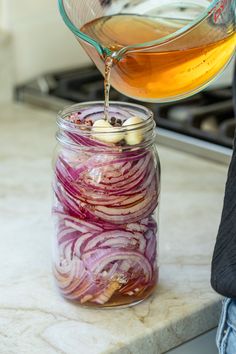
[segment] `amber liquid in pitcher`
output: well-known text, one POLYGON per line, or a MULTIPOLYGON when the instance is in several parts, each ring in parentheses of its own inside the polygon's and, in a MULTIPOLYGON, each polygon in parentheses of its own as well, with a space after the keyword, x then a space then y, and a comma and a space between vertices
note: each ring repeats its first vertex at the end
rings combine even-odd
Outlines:
MULTIPOLYGON (((221 26, 214 33, 214 37, 209 33, 211 25, 207 23, 186 33, 182 36, 163 45, 146 48, 134 49, 127 52, 118 59, 114 58, 109 82, 114 88, 128 96, 141 100, 147 101, 158 100, 163 101, 183 97, 193 93, 213 79, 229 61, 235 48, 236 34, 232 33, 223 37, 221 26)), ((133 15, 117 15, 108 17, 102 17, 86 24, 80 30, 96 40, 105 47, 109 48, 111 52, 115 52, 126 46, 158 40, 174 32, 189 23, 185 20, 169 20, 133 15)), ((100 70, 104 74, 104 58, 101 58, 94 48, 85 42, 80 42, 100 70)))

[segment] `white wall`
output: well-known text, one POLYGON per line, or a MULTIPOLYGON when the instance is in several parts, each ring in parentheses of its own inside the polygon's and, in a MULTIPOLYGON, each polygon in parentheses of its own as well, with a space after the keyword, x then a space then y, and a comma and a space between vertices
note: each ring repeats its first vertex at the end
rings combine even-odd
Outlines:
MULTIPOLYGON (((13 51, 14 69, 12 73, 14 83, 20 83, 30 79, 44 72, 75 67, 89 63, 89 59, 72 34, 64 23, 59 13, 57 4, 57 0, 0 0, 0 27, 7 29, 12 34, 13 42, 13 51)), ((220 82, 225 81, 229 82, 232 77, 232 63, 228 70, 215 83, 216 86, 220 82)))
POLYGON ((10 101, 12 98, 12 90, 14 74, 14 68, 12 50, 12 43, 10 35, 6 33, 0 28, 0 104, 1 102, 10 101))
POLYGON ((57 5, 57 0, 0 0, 0 26, 10 32, 13 38, 14 63, 15 67, 15 83, 21 83, 41 73, 61 69, 75 67, 81 64, 89 63, 89 59, 64 23, 59 13, 57 5))

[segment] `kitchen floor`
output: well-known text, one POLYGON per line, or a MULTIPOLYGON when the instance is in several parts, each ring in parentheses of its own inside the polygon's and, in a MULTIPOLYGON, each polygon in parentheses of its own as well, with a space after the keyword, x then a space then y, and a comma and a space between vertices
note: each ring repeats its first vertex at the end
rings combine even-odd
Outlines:
POLYGON ((216 333, 216 329, 213 330, 208 332, 180 346, 179 347, 167 352, 166 354, 214 354, 218 354, 218 351, 215 343, 216 333))

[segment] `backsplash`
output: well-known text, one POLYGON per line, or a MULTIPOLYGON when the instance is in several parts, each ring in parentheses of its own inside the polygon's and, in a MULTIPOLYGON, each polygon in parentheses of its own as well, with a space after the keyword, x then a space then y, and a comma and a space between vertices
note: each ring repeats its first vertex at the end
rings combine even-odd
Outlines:
POLYGON ((1 11, 0 20, 0 26, 12 34, 13 40, 14 61, 15 69, 15 83, 19 84, 26 81, 39 74, 50 71, 75 67, 81 64, 89 63, 89 59, 73 36, 63 23, 58 10, 56 0, 0 0, 0 7, 1 11))

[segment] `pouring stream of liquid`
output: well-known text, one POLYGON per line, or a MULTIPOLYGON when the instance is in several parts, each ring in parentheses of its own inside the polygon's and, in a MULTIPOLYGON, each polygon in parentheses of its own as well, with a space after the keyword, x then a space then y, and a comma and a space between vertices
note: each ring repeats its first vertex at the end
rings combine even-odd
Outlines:
POLYGON ((105 61, 105 70, 104 89, 104 94, 105 98, 104 103, 104 112, 105 120, 108 121, 109 121, 109 101, 110 83, 110 78, 113 61, 112 57, 108 56, 105 61))

